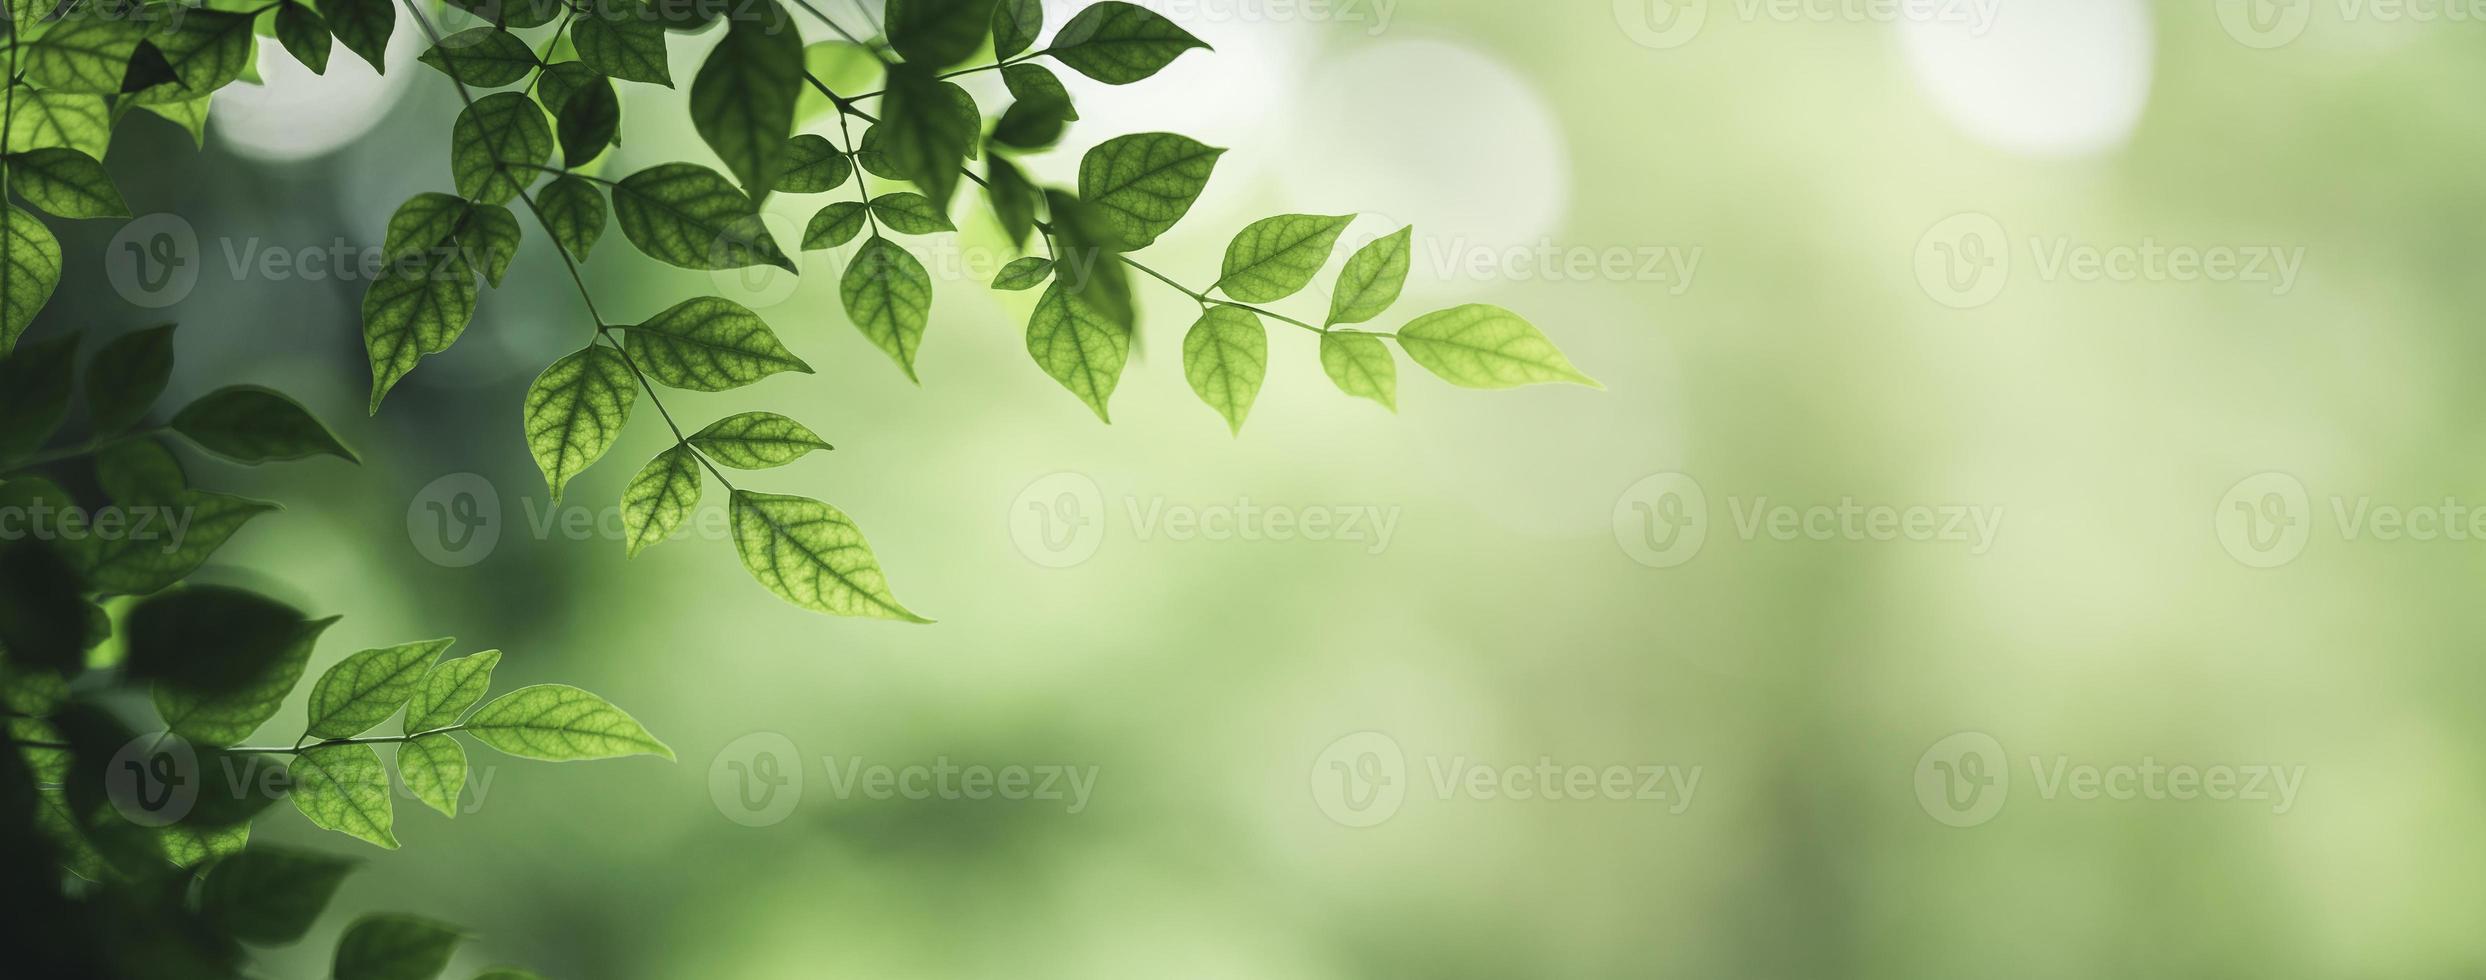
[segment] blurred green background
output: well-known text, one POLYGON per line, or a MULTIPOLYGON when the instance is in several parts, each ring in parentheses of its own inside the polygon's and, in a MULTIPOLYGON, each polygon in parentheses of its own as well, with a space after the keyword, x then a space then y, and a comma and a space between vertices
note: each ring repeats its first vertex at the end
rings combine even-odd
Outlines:
MULTIPOLYGON (((845 250, 804 254, 799 284, 660 268, 608 232, 585 272, 607 316, 626 323, 703 292, 751 304, 817 372, 721 396, 667 393, 689 421, 755 408, 793 414, 838 446, 745 485, 829 499, 859 520, 922 627, 821 618, 766 595, 720 539, 671 541, 629 561, 612 531, 539 531, 549 507, 516 421, 526 381, 590 331, 539 232, 464 337, 365 419, 358 279, 272 277, 232 256, 374 244, 399 200, 446 186, 451 88, 410 56, 383 80, 346 56, 321 80, 264 57, 271 90, 220 94, 204 151, 154 119, 124 127, 111 164, 135 211, 177 214, 196 235, 197 284, 166 310, 139 309, 107 280, 111 225, 64 229, 68 272, 48 328, 183 322, 171 403, 237 380, 281 386, 330 419, 366 458, 261 471, 199 462, 196 481, 288 505, 240 534, 210 574, 343 619, 314 660, 428 635, 506 651, 499 688, 556 679, 603 692, 675 746, 681 761, 540 765, 479 752, 469 812, 453 822, 399 799, 401 851, 384 854, 277 813, 259 834, 370 857, 308 940, 266 956, 264 976, 314 976, 355 912, 420 911, 476 930, 456 969, 516 961, 555 977, 2202 976, 2470 976, 2486 971, 2477 658, 2479 541, 2386 539, 2336 520, 2331 505, 2482 508, 2478 236, 2486 23, 2337 7, 2059 0, 1917 5, 1427 0, 1281 3, 1152 3, 1217 47, 1127 90, 1070 79, 1085 118, 1035 170, 1066 185, 1086 147, 1121 133, 1170 129, 1231 149, 1191 217, 1142 259, 1203 284, 1234 229, 1274 212, 1362 213, 1343 250, 1412 222, 1418 233, 1409 295, 1379 328, 1455 303, 1491 302, 1530 317, 1607 389, 1452 390, 1403 362, 1397 415, 1333 390, 1303 333, 1273 324, 1269 383, 1239 439, 1188 392, 1178 366, 1188 300, 1142 281, 1144 340, 1105 427, 1029 363, 1021 336, 1031 297, 981 288, 1007 253, 980 203, 955 235, 910 241, 938 281, 918 388, 851 328, 836 299, 845 250), (1993 542, 1775 538, 1734 520, 1758 505, 1833 506, 1976 507, 2002 520, 1993 542), (880 798, 831 777, 852 764, 1095 767, 1086 801, 880 798), (2293 800, 2089 799, 2042 789, 2051 766, 2277 766, 2302 774, 2293 800), (1699 768, 1690 798, 1490 799, 1437 769, 1554 765, 1699 768), (1243 514, 1245 505, 1389 516, 1388 542, 1183 536, 1150 514, 1243 514), (2292 282, 2227 281, 2156 267, 2087 277, 2049 260, 2059 248, 2136 255, 2146 246, 2297 256, 2292 282), (2001 747, 2008 801, 1965 821, 1922 793, 1940 740, 1963 731, 2001 747), (2292 479, 2303 551, 2282 562, 2220 529, 2241 480, 2292 479), (426 502, 473 490, 497 515, 479 552, 448 549, 426 502), (802 778, 770 823, 741 805, 755 751, 777 751, 802 778), (1703 523, 1697 553, 1651 557, 1650 513, 1703 523), (1706 507, 1648 495, 1648 476, 1687 473, 1706 507), (1403 794, 1393 806, 1341 809, 1340 785, 1403 794), (1944 240, 1963 213, 2004 235, 1944 240)), ((631 85, 614 173, 707 155, 674 92, 631 85)), ((602 519, 662 429, 645 417, 561 504, 602 519)), ((827 197, 771 201, 782 241, 827 197)), ((685 79, 715 33, 673 38, 674 75, 685 79)), ((1327 305, 1318 289, 1278 307, 1309 318, 1327 305)))

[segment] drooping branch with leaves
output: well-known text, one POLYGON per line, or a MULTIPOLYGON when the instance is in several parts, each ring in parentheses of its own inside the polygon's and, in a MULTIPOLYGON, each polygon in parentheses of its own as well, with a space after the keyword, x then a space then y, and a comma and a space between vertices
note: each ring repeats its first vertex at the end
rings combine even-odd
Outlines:
MULTIPOLYGON (((218 88, 255 80, 260 35, 323 75, 336 45, 382 71, 391 37, 411 28, 458 99, 445 189, 418 190, 392 213, 360 315, 374 414, 392 389, 469 329, 485 289, 536 288, 507 274, 534 227, 578 298, 577 349, 543 369, 516 408, 523 440, 554 498, 611 450, 643 399, 671 438, 622 490, 625 545, 631 555, 679 531, 713 479, 724 488, 738 556, 761 585, 795 605, 837 615, 926 622, 898 599, 854 519, 816 498, 742 488, 726 472, 773 469, 831 445, 799 420, 750 410, 687 429, 665 405, 666 391, 725 392, 809 368, 756 312, 720 296, 691 296, 652 312, 601 307, 582 266, 612 223, 637 252, 683 270, 799 269, 760 218, 769 200, 821 195, 797 251, 853 250, 838 277, 846 317, 912 381, 930 335, 935 282, 901 237, 957 233, 960 214, 987 216, 1016 254, 991 287, 1038 294, 1024 332, 1029 356, 1102 421, 1142 328, 1136 283, 1153 280, 1198 307, 1180 345, 1187 384, 1238 435, 1268 372, 1270 321, 1312 334, 1310 354, 1343 392, 1396 409, 1397 351, 1446 382, 1475 389, 1589 380, 1523 317, 1492 305, 1459 306, 1370 330, 1398 301, 1414 252, 1410 227, 1356 249, 1337 274, 1327 310, 1304 319, 1273 309, 1320 277, 1354 215, 1274 215, 1234 234, 1213 279, 1186 281, 1140 259, 1200 200, 1225 150, 1174 133, 1119 134, 1085 151, 1074 188, 1039 187, 1019 161, 1056 148, 1079 118, 1069 73, 1106 86, 1140 83, 1206 43, 1158 13, 1125 2, 1092 3, 1046 37, 1041 0, 887 0, 834 16, 808 0, 594 0, 451 0, 461 14, 417 0, 208 0, 204 3, 7 0, 9 82, 0 112, 0 164, 13 197, 0 218, 0 510, 52 515, 49 533, 0 533, 0 774, 11 859, 0 888, 60 975, 235 976, 247 968, 245 945, 293 942, 307 930, 351 862, 307 851, 248 844, 249 823, 279 797, 316 825, 393 849, 390 764, 416 800, 454 815, 468 766, 463 737, 521 758, 562 760, 672 754, 625 712, 578 688, 536 684, 484 702, 498 652, 445 659, 446 639, 352 653, 313 683, 305 725, 291 744, 243 745, 278 714, 329 623, 244 590, 185 582, 227 539, 275 505, 191 487, 170 439, 242 464, 353 454, 299 403, 261 387, 222 388, 152 424, 173 360, 171 327, 122 335, 79 366, 77 333, 20 344, 61 280, 63 253, 45 221, 129 217, 102 160, 116 122, 141 110, 202 134, 218 88), (712 159, 646 164, 615 180, 617 162, 686 154, 622 141, 620 105, 633 86, 674 87, 673 48, 714 35, 686 89, 689 117, 712 159), (150 767, 183 752, 191 775, 238 773, 161 823, 145 797, 169 783, 150 767), (171 547, 128 529, 134 515, 179 513, 184 529, 171 547), (991 115, 956 78, 996 72, 1009 101, 991 115), (83 434, 60 439, 83 376, 83 434), (397 734, 369 734, 402 712, 397 734), (143 705, 161 726, 128 720, 143 705)), ((463 934, 426 918, 374 915, 345 931, 336 977, 434 977, 463 934)))

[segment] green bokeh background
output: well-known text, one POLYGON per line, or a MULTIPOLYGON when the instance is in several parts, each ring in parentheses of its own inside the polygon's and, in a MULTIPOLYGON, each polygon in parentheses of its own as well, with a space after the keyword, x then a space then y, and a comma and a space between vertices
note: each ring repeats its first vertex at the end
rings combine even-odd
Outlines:
MULTIPOLYGON (((313 668, 361 647, 442 634, 505 653, 498 689, 557 679, 607 694, 673 745, 681 761, 537 764, 474 753, 487 784, 454 823, 401 798, 393 854, 274 814, 259 835, 370 858, 307 941, 266 955, 264 976, 314 976, 352 913, 414 910, 476 931, 452 973, 513 961, 555 977, 2200 976, 2459 976, 2485 970, 2477 690, 2481 543, 2349 540, 2323 518, 2297 561, 2256 570, 2223 549, 2212 515, 2238 480, 2278 470, 2326 501, 2482 506, 2475 251, 2486 25, 2336 23, 2327 4, 2304 39, 2274 51, 2237 44, 2205 3, 2148 6, 2148 97, 2127 138, 2066 158, 1996 149, 1929 99, 1890 24, 1746 20, 1721 1, 1697 41, 1670 50, 1636 44, 1614 4, 1406 0, 1388 23, 1194 16, 1185 24, 1221 49, 1130 91, 1077 127, 1044 171, 1058 181, 1121 118, 1236 140, 1201 205, 1146 260, 1204 284, 1230 232, 1264 214, 1411 202, 1356 226, 1360 238, 1416 223, 1420 266, 1386 329, 1423 310, 1484 300, 1528 315, 1607 389, 1452 390, 1403 362, 1397 415, 1333 391, 1302 332, 1272 324, 1270 381, 1240 439, 1188 393, 1178 367, 1187 300, 1142 283, 1146 335, 1105 427, 1030 364, 1020 334, 1030 299, 944 277, 915 387, 851 329, 836 302, 837 253, 812 253, 789 295, 653 265, 609 232, 585 272, 609 318, 626 322, 701 292, 747 297, 818 374, 666 403, 688 421, 765 408, 806 421, 838 448, 743 483, 830 500, 860 520, 920 627, 829 619, 781 604, 750 581, 725 540, 676 540, 627 561, 617 539, 533 532, 547 500, 517 432, 519 398, 535 370, 585 340, 589 322, 538 231, 457 348, 426 363, 369 419, 353 282, 231 276, 219 248, 372 243, 397 200, 446 186, 450 87, 424 67, 374 130, 333 155, 272 164, 148 121, 121 133, 111 163, 136 211, 179 213, 203 243, 200 286, 164 315, 123 304, 103 275, 107 223, 67 230, 68 275, 47 328, 183 322, 173 400, 237 380, 281 386, 334 422, 366 462, 192 468, 194 481, 287 503, 236 538, 211 574, 339 615, 313 668), (1914 274, 1921 236, 1957 212, 1988 213, 2021 237, 2304 249, 2292 292, 2238 283, 2045 279, 2023 264, 1993 303, 1962 311, 1933 301, 1914 274), (1995 506, 2006 515, 1995 546, 1751 539, 1734 534, 1729 500, 1831 504, 1995 506), (1099 773, 1084 811, 1053 802, 839 799, 821 763, 1076 764, 1099 773), (1539 761, 1702 767, 1690 804, 1438 797, 1427 763, 1539 761), (2028 757, 2095 765, 2276 763, 2305 771, 2295 803, 2042 798, 2028 757), (1456 233, 1497 246, 1702 249, 1692 283, 1447 274, 1423 263, 1456 233), (1390 544, 1143 537, 1128 508, 1233 506, 1394 508, 1390 544), (1917 799, 1919 756, 1959 731, 1986 732, 2011 753, 2010 802, 1982 826, 1944 826, 1917 799), (1344 827, 1314 800, 1323 748, 1369 730, 1404 750, 1408 799, 1377 827, 1344 827), (752 732, 781 734, 803 755, 803 799, 783 823, 742 827, 709 788, 722 749, 752 732), (1092 482, 1106 507, 1101 547, 1069 569, 1032 562, 1011 533, 1029 485, 1062 471, 1092 482), (1670 569, 1633 561, 1627 487, 1678 470, 1705 488, 1712 518, 1703 551, 1670 569), (448 568, 419 551, 422 489, 458 472, 483 476, 503 515, 488 558, 448 568), (1327 84, 1346 64, 1439 69, 1383 92, 1327 84)), ((707 160, 673 92, 628 86, 619 173, 671 159, 707 160)), ((563 505, 605 509, 663 435, 644 417, 563 505)), ((715 34, 674 38, 675 77, 685 79, 715 34)), ((773 202, 789 238, 824 197, 773 202)), ((980 206, 959 238, 972 250, 998 241, 980 206)))

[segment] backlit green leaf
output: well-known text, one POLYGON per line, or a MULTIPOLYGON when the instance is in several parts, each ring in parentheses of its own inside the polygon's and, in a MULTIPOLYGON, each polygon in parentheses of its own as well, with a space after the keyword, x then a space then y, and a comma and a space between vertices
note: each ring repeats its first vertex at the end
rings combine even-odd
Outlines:
POLYGON ((791 131, 797 97, 804 83, 802 41, 772 0, 758 0, 766 12, 731 18, 724 38, 712 49, 689 87, 689 108, 695 129, 741 183, 753 201, 764 200, 772 188, 791 131))
POLYGON ((991 30, 996 58, 1005 59, 1018 55, 1031 47, 1041 34, 1043 22, 1043 0, 1001 0, 993 10, 991 30))
POLYGON ((293 780, 290 796, 297 810, 317 826, 346 834, 390 850, 399 846, 392 832, 393 814, 390 796, 391 780, 372 745, 334 743, 311 746, 297 755, 291 769, 293 780))
POLYGON ((731 497, 730 512, 737 550, 745 566, 765 588, 797 606, 834 615, 871 617, 921 623, 929 622, 898 604, 866 540, 852 520, 833 506, 808 498, 736 490, 731 497))
POLYGON ((829 191, 841 186, 850 178, 853 168, 845 155, 834 147, 826 138, 816 134, 799 134, 789 139, 779 159, 779 170, 773 183, 776 190, 793 193, 816 193, 829 191))
POLYGON ((88 363, 85 373, 85 393, 92 426, 99 432, 117 432, 139 421, 149 410, 168 382, 173 360, 173 325, 167 325, 126 333, 103 346, 88 363))
POLYGON ((385 73, 384 55, 395 24, 396 4, 387 0, 318 0, 320 11, 338 42, 370 64, 376 71, 385 73))
POLYGON ((1389 236, 1372 241, 1357 251, 1346 264, 1336 284, 1326 325, 1334 325, 1366 322, 1378 316, 1399 298, 1410 266, 1412 225, 1389 236))
POLYGON ((88 587, 103 595, 147 594, 167 588, 199 568, 250 519, 279 509, 275 504, 233 495, 179 488, 170 494, 122 501, 116 513, 98 513, 93 519, 98 527, 107 516, 120 518, 121 529, 109 538, 99 534, 90 541, 85 569, 88 587))
POLYGON ((523 409, 524 432, 529 447, 556 502, 569 481, 601 457, 617 439, 637 396, 636 384, 622 353, 609 346, 593 344, 553 362, 529 387, 523 409))
POLYGON ((57 286, 62 272, 62 255, 58 242, 39 219, 11 205, 0 206, 0 253, 0 357, 8 356, 57 286))
POLYGON ((111 95, 121 92, 131 58, 155 27, 154 19, 146 14, 109 12, 94 5, 82 5, 43 32, 32 44, 24 46, 24 72, 42 91, 111 95))
POLYGON ((1340 331, 1324 332, 1321 338, 1319 354, 1323 370, 1341 390, 1350 395, 1371 399, 1395 412, 1395 363, 1385 344, 1374 335, 1340 331))
POLYGON ((259 386, 237 385, 216 390, 184 407, 171 419, 170 427, 205 449, 238 462, 250 464, 296 459, 325 454, 358 463, 358 458, 302 406, 280 393, 259 386))
POLYGON ((936 68, 946 68, 962 61, 981 47, 994 16, 994 0, 888 0, 886 29, 891 45, 909 62, 936 68))
POLYGON ((775 413, 754 411, 742 413, 718 420, 688 438, 689 443, 719 463, 741 469, 766 469, 787 464, 815 450, 829 450, 833 447, 799 422, 775 413))
POLYGON ((1325 264, 1337 237, 1352 220, 1352 216, 1283 215, 1256 221, 1238 233, 1226 250, 1218 288, 1239 301, 1255 303, 1284 299, 1306 286, 1325 264))
POLYGON ((1107 405, 1129 356, 1130 330, 1070 291, 1058 280, 1041 297, 1031 317, 1027 333, 1027 348, 1039 367, 1073 393, 1104 421, 1111 422, 1107 405))
POLYGON ((242 852, 248 844, 250 824, 246 822, 218 827, 194 826, 186 822, 157 828, 157 841, 167 861, 177 868, 194 868, 213 860, 242 852))
POLYGON ((332 971, 333 980, 432 980, 444 970, 456 946, 466 937, 460 930, 444 924, 405 915, 370 915, 355 921, 340 939, 332 971))
POLYGON ((786 349, 759 315, 732 301, 714 297, 688 299, 625 331, 625 348, 634 363, 655 380, 670 387, 701 391, 723 391, 744 386, 780 372, 812 373, 810 367, 786 349))
POLYGON ((491 204, 476 204, 465 210, 464 220, 457 233, 457 238, 469 265, 480 270, 488 282, 497 288, 521 244, 523 229, 514 214, 506 206, 491 204))
POLYGON ((816 213, 807 225, 803 245, 806 251, 839 247, 852 240, 866 225, 867 208, 863 203, 854 201, 839 201, 826 206, 816 213))
POLYGON ((324 74, 332 48, 332 35, 325 19, 306 4, 299 2, 286 2, 276 12, 274 28, 280 43, 300 62, 315 74, 324 74))
POLYGON ((54 216, 73 219, 88 218, 127 217, 131 214, 103 165, 83 151, 54 146, 10 155, 7 162, 10 189, 31 205, 54 216))
POLYGON ((981 131, 981 118, 972 98, 956 84, 938 79, 925 66, 901 64, 890 71, 880 124, 873 129, 885 140, 884 147, 896 172, 916 183, 936 205, 946 207, 961 176, 961 166, 975 155, 981 131))
POLYGON ((527 44, 509 31, 494 26, 478 26, 449 35, 421 55, 418 60, 470 86, 492 88, 512 84, 527 77, 538 65, 536 57, 527 44))
POLYGON ((1444 380, 1462 387, 1496 389, 1532 384, 1563 382, 1603 387, 1574 367, 1552 342, 1530 323, 1508 310, 1489 305, 1474 304, 1428 314, 1402 328, 1398 334, 1401 347, 1417 363, 1444 380))
POLYGON ((522 188, 532 183, 555 149, 555 137, 537 104, 516 91, 484 95, 459 114, 452 130, 451 169, 460 195, 479 202, 501 204, 517 197, 522 188))
POLYGON ((1203 191, 1224 149, 1207 146, 1183 136, 1170 133, 1143 133, 1114 138, 1090 150, 1081 161, 1078 194, 1118 231, 1126 248, 1135 250, 1148 246, 1186 214, 1203 191))
POLYGON ((607 203, 595 185, 583 178, 565 175, 554 180, 536 195, 536 203, 550 236, 576 260, 584 261, 605 227, 607 219, 607 203))
POLYGON ((311 689, 306 734, 321 739, 349 738, 366 732, 408 703, 420 686, 432 662, 454 642, 445 638, 359 651, 343 659, 322 674, 311 689))
POLYGON ((263 844, 218 861, 206 874, 200 894, 200 908, 205 917, 239 940, 262 945, 278 945, 296 942, 307 932, 343 880, 358 862, 316 852, 263 844))
POLYGON ((367 289, 362 304, 364 337, 374 377, 368 410, 375 415, 383 396, 425 356, 444 351, 460 336, 472 318, 478 291, 473 272, 461 254, 451 252, 425 260, 389 262, 367 289))
POLYGON ((1042 195, 1023 173, 1002 155, 995 153, 989 157, 986 190, 995 215, 1008 237, 1013 248, 1023 248, 1035 228, 1036 204, 1042 195))
POLYGON ((667 57, 664 25, 646 14, 639 3, 602 2, 590 5, 587 14, 576 18, 570 30, 581 61, 611 78, 671 86, 667 57))
POLYGON ((603 152, 617 137, 620 118, 620 107, 611 83, 599 77, 586 82, 563 101, 557 117, 557 139, 561 146, 565 165, 572 168, 582 167, 603 152))
POLYGON ((1110 84, 1125 84, 1149 78, 1187 50, 1209 46, 1159 14, 1133 4, 1110 0, 1084 8, 1060 30, 1048 50, 1054 58, 1092 79, 1110 84))
POLYGON ((468 771, 468 758, 463 746, 447 733, 424 735, 407 741, 398 748, 396 759, 399 774, 408 789, 417 799, 445 815, 454 817, 468 771))
POLYGON ((419 192, 408 199, 393 213, 385 231, 383 252, 388 259, 393 260, 447 245, 454 237, 469 208, 468 202, 454 195, 436 192, 419 192))
POLYGON ((12 96, 8 109, 8 140, 5 150, 12 153, 46 147, 64 147, 77 150, 97 159, 103 159, 110 142, 111 116, 106 99, 97 95, 62 92, 41 92, 21 89, 12 96))
POLYGON ((691 164, 673 163, 648 168, 620 181, 613 190, 613 209, 625 237, 647 255, 678 267, 696 270, 718 270, 768 264, 796 272, 794 264, 779 249, 762 223, 752 200, 712 170, 691 164))
POLYGON ((1230 431, 1238 433, 1264 381, 1267 361, 1267 334, 1257 315, 1235 307, 1222 305, 1209 308, 1187 333, 1182 348, 1185 379, 1196 394, 1229 422, 1230 431))
POLYGON ((499 650, 487 650, 466 656, 447 659, 434 664, 426 671, 409 701, 403 727, 406 733, 417 734, 451 726, 488 691, 493 671, 502 656, 499 650))
POLYGON ((875 236, 867 241, 848 266, 841 281, 841 298, 848 315, 860 332, 896 361, 912 381, 916 376, 914 364, 927 323, 933 289, 929 275, 915 257, 888 239, 875 236))
POLYGON ((956 230, 948 216, 923 195, 909 192, 895 192, 872 199, 871 209, 883 224, 895 231, 908 234, 925 234, 956 230))
POLYGON ((1003 268, 992 283, 993 288, 1011 291, 1021 291, 1044 283, 1050 278, 1055 264, 1050 260, 1031 256, 1014 260, 1003 268))
POLYGON ((627 713, 598 696, 578 688, 560 684, 541 684, 514 690, 481 707, 469 721, 465 730, 491 747, 509 755, 547 761, 569 761, 652 755, 671 760, 675 754, 627 713))
POLYGON ((633 556, 646 547, 669 538, 690 516, 703 490, 703 472, 691 448, 678 445, 658 454, 636 474, 622 492, 621 507, 627 555, 633 556))
POLYGON ((251 59, 254 42, 252 15, 214 10, 188 9, 176 17, 167 16, 163 26, 149 37, 148 43, 161 53, 164 63, 172 69, 174 80, 143 89, 133 97, 138 103, 153 104, 188 102, 203 98, 240 77, 251 59))
POLYGON ((227 746, 239 743, 276 714, 300 678, 319 636, 337 620, 333 618, 294 625, 275 656, 260 664, 254 676, 228 694, 200 694, 158 684, 152 691, 153 702, 171 732, 204 745, 227 746))

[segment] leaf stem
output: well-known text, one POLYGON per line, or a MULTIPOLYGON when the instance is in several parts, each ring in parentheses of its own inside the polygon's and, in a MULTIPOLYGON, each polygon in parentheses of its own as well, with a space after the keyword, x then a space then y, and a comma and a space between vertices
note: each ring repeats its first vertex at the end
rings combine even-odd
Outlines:
POLYGON ((128 431, 113 436, 92 438, 83 443, 62 447, 33 455, 0 469, 0 474, 13 473, 64 460, 91 455, 124 443, 170 431, 169 426, 157 426, 148 428, 128 431))
POLYGON ((402 743, 421 737, 464 730, 467 726, 463 722, 435 729, 392 736, 367 736, 319 740, 306 742, 299 740, 292 746, 233 746, 226 751, 270 754, 295 754, 324 746, 367 744, 402 743))

